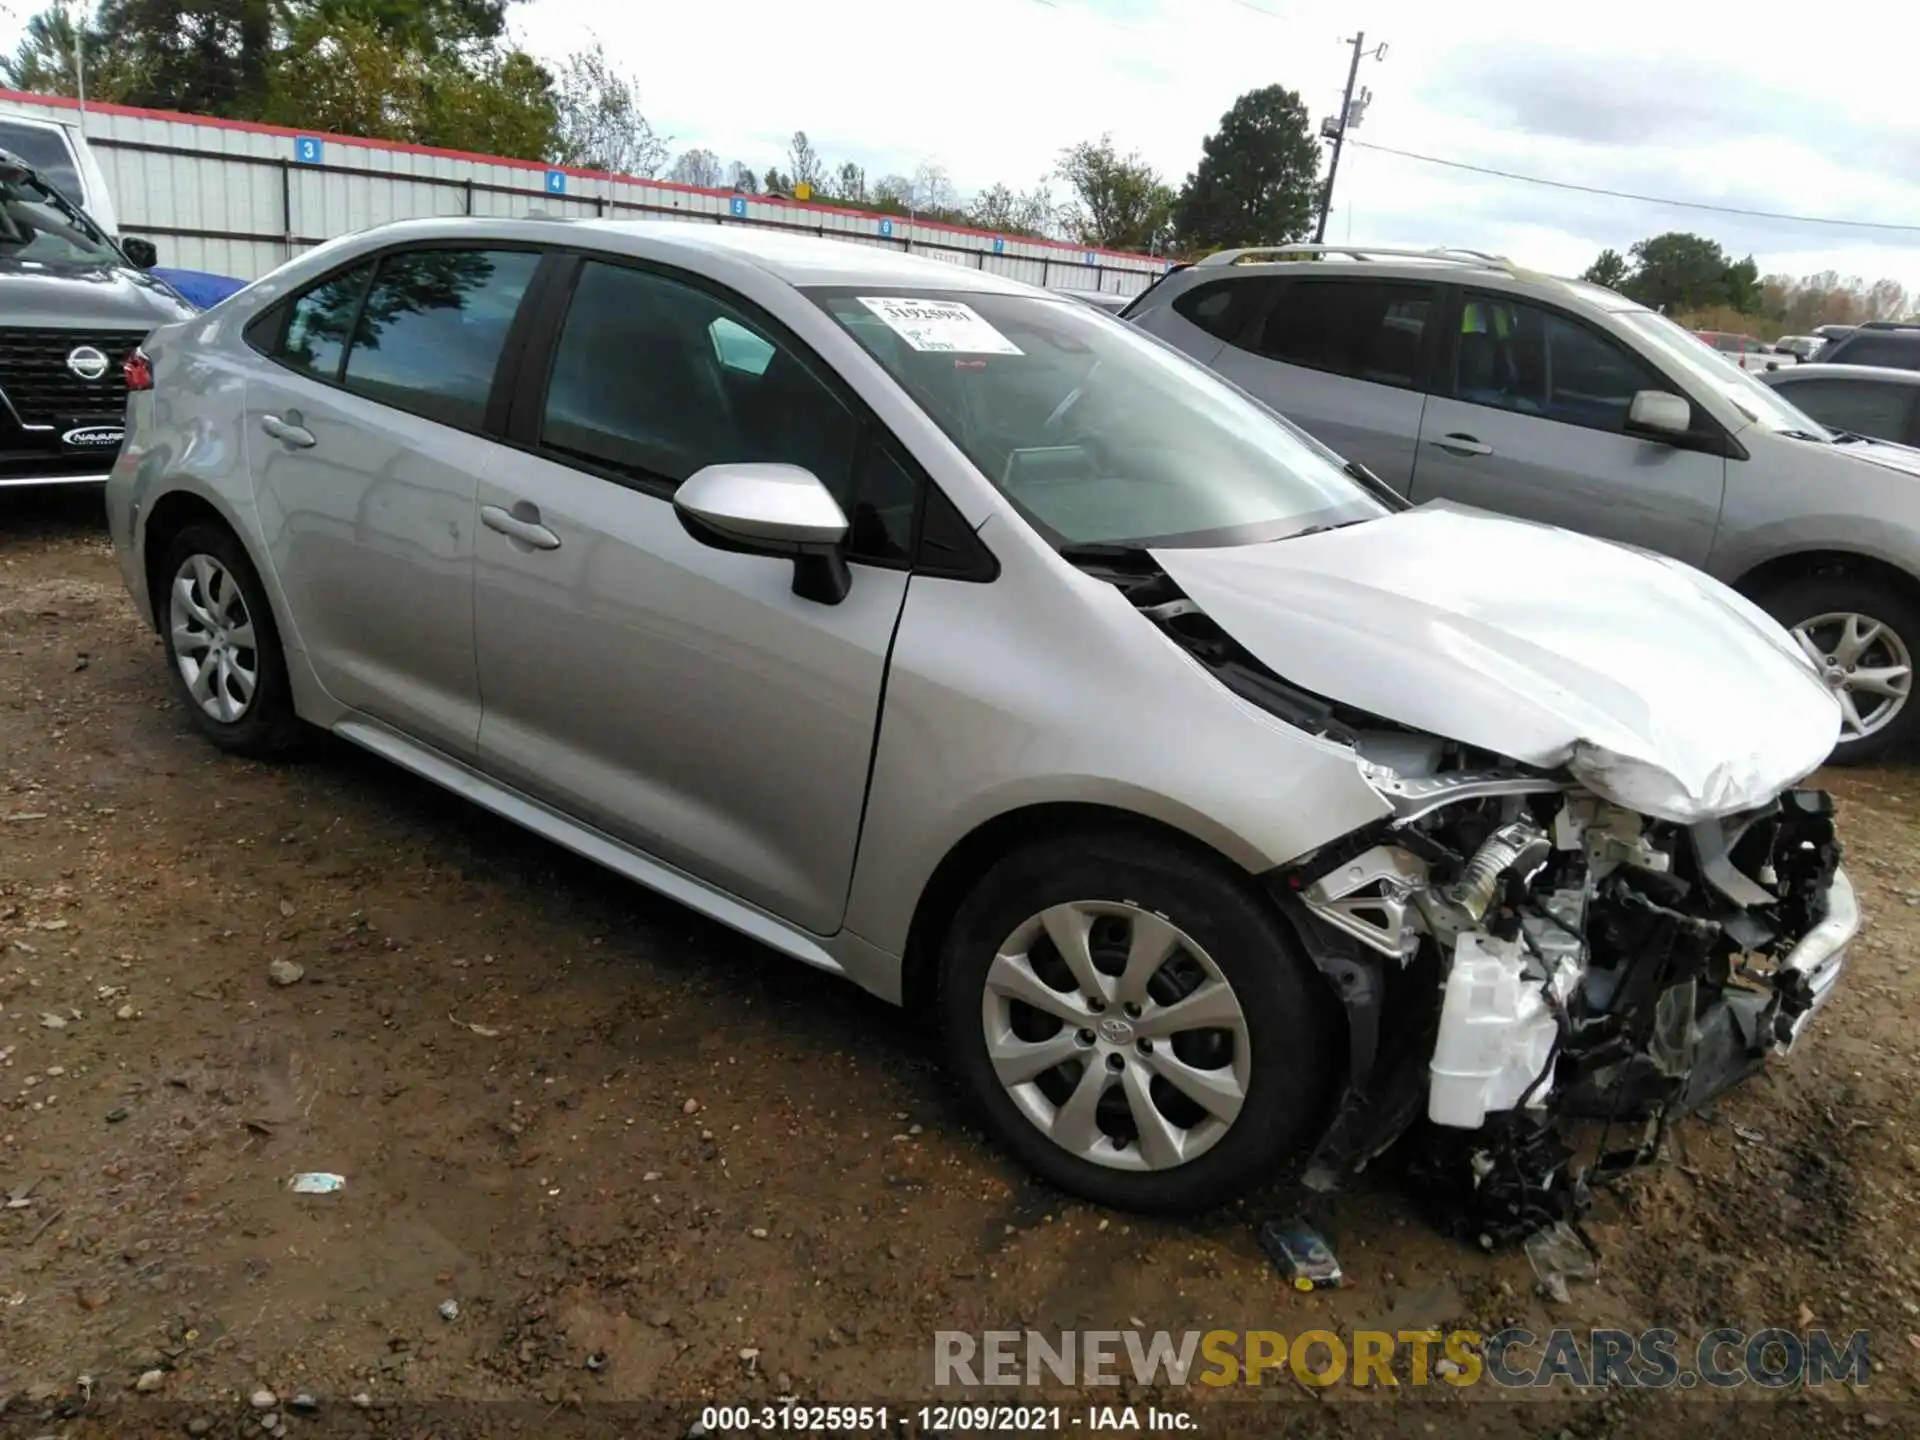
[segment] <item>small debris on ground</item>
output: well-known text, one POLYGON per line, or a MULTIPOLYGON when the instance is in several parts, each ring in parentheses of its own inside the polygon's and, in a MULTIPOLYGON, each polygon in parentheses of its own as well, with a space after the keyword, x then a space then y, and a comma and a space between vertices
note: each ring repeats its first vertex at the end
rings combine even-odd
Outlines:
POLYGON ((304 977, 304 967, 293 961, 282 959, 271 962, 267 968, 268 977, 271 983, 278 987, 286 987, 297 983, 304 977))
POLYGON ((1286 1221, 1266 1221, 1259 1229, 1259 1243, 1275 1266, 1295 1289, 1305 1292, 1321 1289, 1343 1287, 1347 1282, 1337 1257, 1324 1237, 1303 1219, 1297 1217, 1286 1221))
POLYGON ((442 1320, 450 1323, 458 1319, 460 1312, 460 1308, 457 1300, 450 1298, 439 1303, 438 1314, 442 1320))
POLYGON ((1572 1279, 1591 1280, 1598 1274, 1596 1257, 1586 1240, 1564 1219, 1533 1233, 1524 1242, 1525 1252, 1545 1292, 1555 1301, 1562 1304, 1570 1303, 1571 1298, 1567 1282, 1572 1279))
POLYGON ((297 1194, 321 1195, 335 1193, 345 1188, 347 1182, 344 1176, 327 1172, 307 1172, 296 1175, 289 1183, 289 1188, 297 1194))

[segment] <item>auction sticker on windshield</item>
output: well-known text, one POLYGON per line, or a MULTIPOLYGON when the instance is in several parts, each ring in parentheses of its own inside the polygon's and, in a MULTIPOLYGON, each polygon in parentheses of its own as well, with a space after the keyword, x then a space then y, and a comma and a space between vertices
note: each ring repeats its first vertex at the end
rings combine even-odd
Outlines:
POLYGON ((859 297, 861 303, 917 351, 928 352, 1019 355, 1023 352, 969 306, 961 302, 904 297, 859 297))

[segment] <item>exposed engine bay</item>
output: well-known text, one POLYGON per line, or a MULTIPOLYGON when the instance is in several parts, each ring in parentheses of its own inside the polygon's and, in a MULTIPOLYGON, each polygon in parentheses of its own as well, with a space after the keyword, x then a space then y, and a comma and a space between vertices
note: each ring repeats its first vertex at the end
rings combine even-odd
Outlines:
POLYGON ((1237 694, 1311 733, 1349 747, 1392 814, 1269 875, 1274 894, 1348 1015, 1348 1069, 1333 1119, 1308 1167, 1307 1184, 1327 1189, 1396 1143, 1444 1229, 1486 1242, 1516 1238, 1579 1208, 1586 1178, 1653 1159, 1669 1120, 1699 1106, 1791 1047, 1836 980, 1859 919, 1825 792, 1795 787, 1745 811, 1685 823, 1648 816, 1601 794, 1590 776, 1526 766, 1354 710, 1291 685, 1227 634, 1137 551, 1088 568, 1119 586, 1164 632, 1237 694), (1593 1170, 1574 1171, 1562 1121, 1603 1121, 1601 1154, 1593 1170), (1639 1138, 1616 1152, 1605 1149, 1615 1124, 1639 1138))

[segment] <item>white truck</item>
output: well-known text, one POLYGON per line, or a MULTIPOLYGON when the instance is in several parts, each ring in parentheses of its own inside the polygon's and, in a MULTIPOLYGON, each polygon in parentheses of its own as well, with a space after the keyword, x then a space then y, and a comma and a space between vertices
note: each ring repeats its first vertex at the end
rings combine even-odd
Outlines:
POLYGON ((111 237, 119 238, 117 217, 103 173, 77 121, 26 112, 0 102, 0 149, 14 153, 83 210, 111 237))

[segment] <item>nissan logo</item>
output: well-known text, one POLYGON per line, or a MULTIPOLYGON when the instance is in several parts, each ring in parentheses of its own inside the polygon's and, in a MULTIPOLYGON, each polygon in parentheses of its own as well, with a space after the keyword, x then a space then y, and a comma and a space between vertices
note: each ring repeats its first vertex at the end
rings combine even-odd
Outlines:
POLYGON ((85 381, 97 381, 106 375, 110 363, 107 356, 100 350, 92 346, 82 345, 71 350, 66 358, 66 366, 72 374, 85 381))

